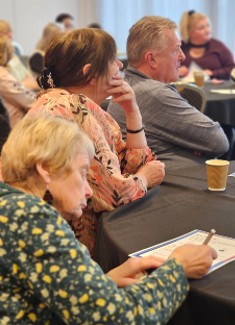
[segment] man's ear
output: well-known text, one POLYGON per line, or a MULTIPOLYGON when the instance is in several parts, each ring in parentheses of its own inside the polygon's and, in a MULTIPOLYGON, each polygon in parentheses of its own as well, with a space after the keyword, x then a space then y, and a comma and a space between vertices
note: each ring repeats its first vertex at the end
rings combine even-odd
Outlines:
POLYGON ((37 163, 36 164, 36 169, 38 173, 47 185, 48 184, 51 182, 50 172, 49 174, 48 168, 44 167, 41 162, 37 163))
POLYGON ((155 68, 156 68, 158 61, 157 63, 157 59, 156 56, 153 54, 154 53, 149 51, 145 53, 145 60, 148 64, 150 67, 155 68))
MULTIPOLYGON (((83 67, 82 72, 83 70, 83 75, 86 75, 88 73, 91 66, 91 64, 87 64, 83 67)), ((91 85, 96 85, 96 80, 94 77, 90 82, 91 85)))

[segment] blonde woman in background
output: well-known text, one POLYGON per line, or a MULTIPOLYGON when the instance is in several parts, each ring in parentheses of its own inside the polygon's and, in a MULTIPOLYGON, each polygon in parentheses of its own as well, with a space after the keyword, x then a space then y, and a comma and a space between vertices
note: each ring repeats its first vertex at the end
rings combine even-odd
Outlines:
POLYGON ((8 22, 4 20, 0 20, 0 36, 4 36, 8 38, 12 45, 14 50, 11 59, 8 63, 8 66, 11 72, 18 81, 22 82, 25 87, 32 90, 39 90, 39 88, 35 78, 33 77, 31 73, 22 62, 19 55, 23 54, 22 50, 20 51, 17 43, 13 41, 13 37, 12 28, 9 22, 8 22))
POLYGON ((231 71, 234 66, 233 56, 230 50, 220 41, 212 37, 211 32, 211 24, 209 18, 204 14, 192 10, 184 13, 182 16, 180 24, 180 29, 182 40, 182 50, 186 57, 180 70, 180 76, 185 77, 188 73, 190 64, 194 62, 203 69, 204 73, 211 78, 222 79, 229 79, 231 71))
POLYGON ((48 48, 53 37, 59 32, 65 31, 63 26, 62 23, 57 23, 51 22, 46 25, 43 30, 42 35, 36 46, 36 50, 35 51, 29 59, 29 64, 32 71, 36 74, 40 74, 44 68, 44 58, 46 49, 48 48))
POLYGON ((11 128, 13 128, 17 123, 24 116, 31 106, 35 100, 35 93, 25 88, 23 84, 15 78, 8 66, 8 64, 14 54, 14 50, 13 46, 10 41, 6 36, 0 36, 0 96, 2 99, 3 104, 6 108, 9 115, 11 128))

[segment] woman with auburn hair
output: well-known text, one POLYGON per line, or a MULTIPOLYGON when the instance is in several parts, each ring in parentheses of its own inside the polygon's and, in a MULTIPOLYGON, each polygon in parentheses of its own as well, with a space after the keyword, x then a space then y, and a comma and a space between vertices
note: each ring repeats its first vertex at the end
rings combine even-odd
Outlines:
POLYGON ((2 170, 5 183, 0 183, 0 273, 1 281, 0 298, 1 304, 0 323, 5 325, 22 324, 72 324, 126 324, 165 324, 184 300, 189 289, 187 277, 199 278, 206 274, 216 253, 207 245, 185 245, 178 248, 173 252, 167 261, 151 256, 140 258, 131 258, 118 267, 112 270, 106 275, 90 257, 86 247, 77 241, 67 222, 60 216, 59 212, 70 214, 76 211, 78 217, 82 213, 92 192, 86 178, 89 168, 90 160, 94 155, 94 147, 87 135, 79 129, 76 123, 61 118, 43 114, 38 116, 33 114, 22 119, 8 137, 2 152, 2 170), (57 211, 42 199, 47 189, 53 194, 57 211), (147 269, 154 269, 150 276, 139 279, 147 269))
POLYGON ((231 71, 235 64, 233 58, 231 51, 220 41, 212 37, 211 32, 211 24, 209 18, 204 14, 191 10, 184 13, 182 16, 180 24, 180 30, 182 38, 182 49, 186 57, 180 69, 181 78, 187 75, 189 70, 188 69, 191 63, 194 62, 203 69, 204 73, 211 78, 222 79, 229 79, 231 71))
POLYGON ((57 34, 50 45, 45 54, 45 68, 39 79, 40 86, 47 90, 40 95, 30 111, 45 111, 55 115, 59 115, 67 119, 73 119, 89 136, 95 145, 95 154, 88 175, 88 180, 94 194, 80 219, 76 218, 71 214, 69 222, 78 239, 88 247, 91 253, 93 253, 98 220, 100 212, 112 210, 119 206, 140 198, 144 196, 148 189, 162 182, 165 174, 163 162, 158 161, 147 145, 141 115, 132 88, 124 81, 119 72, 122 65, 120 61, 116 59, 116 45, 114 40, 108 33, 101 29, 84 28, 75 30, 64 34, 57 34), (126 115, 127 139, 126 144, 122 138, 120 128, 113 118, 99 106, 109 96, 122 107, 126 115))

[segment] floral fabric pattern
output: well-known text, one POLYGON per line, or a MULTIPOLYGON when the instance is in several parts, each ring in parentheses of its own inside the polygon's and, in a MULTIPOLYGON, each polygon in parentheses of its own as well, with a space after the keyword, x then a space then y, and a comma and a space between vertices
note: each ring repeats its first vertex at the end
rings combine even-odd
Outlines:
MULTIPOLYGON (((95 147, 95 156, 92 162, 88 176, 89 183, 93 191, 93 195, 84 214, 84 219, 95 213, 112 210, 117 207, 143 197, 147 190, 141 179, 133 175, 141 165, 156 158, 149 148, 139 149, 127 149, 125 143, 122 139, 122 135, 119 127, 115 120, 98 105, 82 94, 69 94, 66 90, 58 89, 52 89, 41 94, 29 112, 45 111, 64 118, 74 120, 89 136, 93 142, 95 147)), ((89 231, 89 234, 84 234, 83 238, 78 235, 79 240, 86 245, 92 253, 94 244, 92 241, 93 231, 89 231)), ((80 234, 86 230, 84 227, 84 231, 79 231, 80 234)), ((76 219, 74 222, 79 223, 76 219)), ((76 229, 76 224, 73 228, 76 229)))
POLYGON ((188 283, 182 268, 174 259, 170 260, 139 283, 119 290, 114 282, 102 272, 101 268, 91 259, 86 248, 76 240, 67 222, 59 215, 55 209, 42 200, 31 195, 25 194, 0 182, 0 282, 0 325, 16 325, 41 324, 47 325, 74 324, 121 324, 125 325, 156 324, 165 324, 174 311, 179 307, 186 296, 188 289, 188 283))

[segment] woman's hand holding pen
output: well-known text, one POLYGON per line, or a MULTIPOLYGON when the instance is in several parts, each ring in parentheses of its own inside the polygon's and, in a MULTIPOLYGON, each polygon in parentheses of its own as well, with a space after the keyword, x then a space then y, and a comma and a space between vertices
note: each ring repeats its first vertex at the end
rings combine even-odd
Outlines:
POLYGON ((208 271, 213 261, 213 259, 217 259, 217 254, 215 250, 211 247, 207 245, 201 244, 203 245, 197 245, 187 244, 179 247, 175 249, 172 253, 169 258, 175 258, 182 266, 184 270, 187 277, 196 279, 200 278, 205 275, 208 271))

